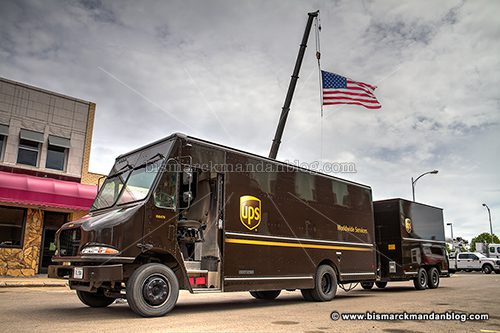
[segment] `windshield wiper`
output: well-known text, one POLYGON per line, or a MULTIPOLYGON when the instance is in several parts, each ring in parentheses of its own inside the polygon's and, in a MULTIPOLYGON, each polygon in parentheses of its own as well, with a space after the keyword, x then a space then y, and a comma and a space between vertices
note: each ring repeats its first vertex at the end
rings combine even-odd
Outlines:
POLYGON ((139 169, 145 166, 146 165, 153 163, 161 159, 165 159, 165 156, 163 154, 159 153, 158 153, 140 165, 134 168, 135 169, 139 169), (158 157, 160 158, 157 158, 158 157))
POLYGON ((128 170, 133 168, 133 166, 128 163, 128 160, 126 164, 127 165, 125 165, 118 170, 113 174, 107 177, 108 178, 114 177, 128 170), (123 169, 128 168, 125 170, 123 169))

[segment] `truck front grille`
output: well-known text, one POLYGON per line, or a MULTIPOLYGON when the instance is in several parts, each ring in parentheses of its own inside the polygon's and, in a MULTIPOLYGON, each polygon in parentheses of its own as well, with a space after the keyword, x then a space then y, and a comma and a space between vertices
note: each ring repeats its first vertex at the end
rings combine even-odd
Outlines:
POLYGON ((81 232, 80 228, 75 228, 73 229, 68 229, 60 231, 59 240, 59 252, 60 256, 77 256, 81 237, 81 232))

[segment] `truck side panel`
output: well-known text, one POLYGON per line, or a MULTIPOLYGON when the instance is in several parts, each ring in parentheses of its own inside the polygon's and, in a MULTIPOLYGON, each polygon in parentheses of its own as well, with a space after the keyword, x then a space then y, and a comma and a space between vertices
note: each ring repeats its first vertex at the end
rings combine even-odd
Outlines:
POLYGON ((356 281, 373 279, 375 275, 375 263, 371 193, 369 188, 324 176, 316 175, 297 170, 276 170, 277 166, 271 162, 229 152, 227 152, 227 164, 235 166, 240 165, 247 169, 249 165, 264 171, 227 172, 226 177, 225 238, 224 251, 224 286, 226 291, 257 289, 312 288, 314 275, 319 264, 325 261, 338 269, 340 281, 356 281), (245 213, 245 209, 253 210, 259 208, 259 216, 252 219, 245 213))

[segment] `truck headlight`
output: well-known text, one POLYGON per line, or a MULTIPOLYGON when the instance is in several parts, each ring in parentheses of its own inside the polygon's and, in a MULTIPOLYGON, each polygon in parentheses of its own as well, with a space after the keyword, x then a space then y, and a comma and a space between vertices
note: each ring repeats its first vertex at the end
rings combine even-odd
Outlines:
POLYGON ((103 246, 87 246, 81 250, 81 254, 115 254, 119 253, 119 251, 115 249, 109 247, 103 246))

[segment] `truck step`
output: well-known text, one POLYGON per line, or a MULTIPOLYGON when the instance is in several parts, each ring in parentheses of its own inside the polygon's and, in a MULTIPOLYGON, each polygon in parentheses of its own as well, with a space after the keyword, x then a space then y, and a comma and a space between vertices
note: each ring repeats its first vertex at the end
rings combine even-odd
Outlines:
POLYGON ((185 266, 188 271, 191 270, 200 270, 201 268, 201 262, 199 261, 185 261, 185 266))

